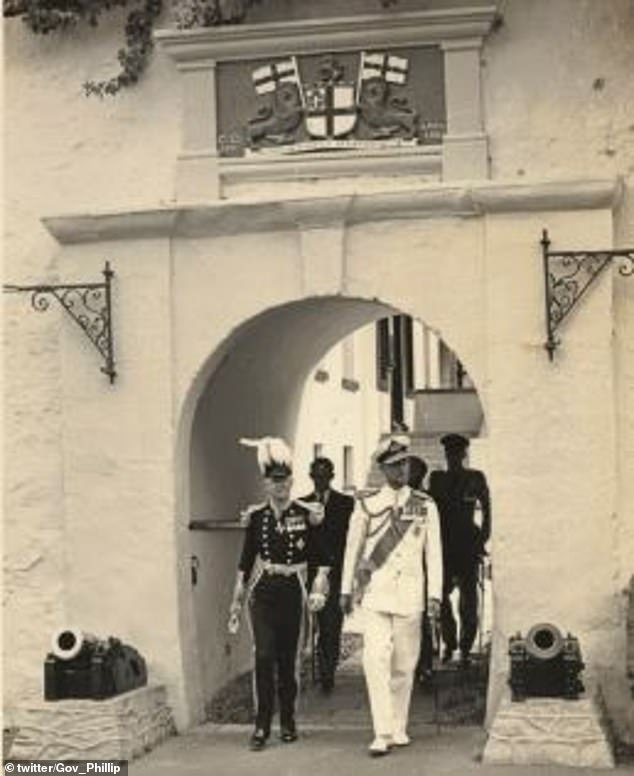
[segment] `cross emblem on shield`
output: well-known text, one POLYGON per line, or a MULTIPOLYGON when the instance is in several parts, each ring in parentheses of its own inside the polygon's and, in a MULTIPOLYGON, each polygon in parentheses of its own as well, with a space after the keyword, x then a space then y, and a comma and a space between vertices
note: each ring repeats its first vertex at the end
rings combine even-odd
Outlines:
POLYGON ((305 88, 306 127, 311 137, 327 139, 340 138, 351 132, 357 121, 357 110, 355 98, 355 88, 353 84, 325 83, 305 88))

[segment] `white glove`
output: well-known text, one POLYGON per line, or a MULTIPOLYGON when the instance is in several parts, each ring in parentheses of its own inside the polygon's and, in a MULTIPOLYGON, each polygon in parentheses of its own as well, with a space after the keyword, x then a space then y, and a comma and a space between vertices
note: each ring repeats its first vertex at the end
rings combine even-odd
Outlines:
POLYGON ((230 634, 234 635, 238 633, 240 626, 240 617, 242 608, 240 603, 236 602, 231 604, 229 611, 229 617, 227 625, 227 629, 230 634))
POLYGON ((301 499, 295 499, 296 503, 308 510, 308 522, 313 526, 317 526, 323 522, 325 515, 325 509, 324 505, 318 502, 308 502, 301 499))
POLYGON ((321 610, 325 605, 326 601, 326 596, 320 593, 311 593, 308 598, 308 607, 311 612, 317 612, 321 610))

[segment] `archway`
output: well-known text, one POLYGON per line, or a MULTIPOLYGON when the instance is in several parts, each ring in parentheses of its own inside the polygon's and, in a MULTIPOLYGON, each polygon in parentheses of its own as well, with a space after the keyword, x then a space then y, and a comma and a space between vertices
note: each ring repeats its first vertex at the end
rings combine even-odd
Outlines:
MULTIPOLYGON (((195 627, 193 651, 199 664, 198 685, 204 704, 230 676, 246 668, 250 661, 250 643, 245 634, 237 641, 224 637, 224 621, 234 579, 236 559, 243 536, 238 523, 239 509, 260 499, 259 481, 253 459, 236 443, 240 436, 280 435, 303 449, 303 458, 309 455, 313 444, 296 438, 301 403, 307 381, 315 372, 325 354, 339 342, 368 324, 393 318, 401 312, 385 302, 332 296, 306 299, 269 309, 240 325, 210 357, 201 373, 192 418, 188 453, 187 500, 189 505, 191 574, 195 627)), ((377 424, 377 433, 388 431, 390 426, 377 424)), ((483 410, 473 390, 481 420, 483 410)), ((369 449, 379 440, 376 432, 369 449)))

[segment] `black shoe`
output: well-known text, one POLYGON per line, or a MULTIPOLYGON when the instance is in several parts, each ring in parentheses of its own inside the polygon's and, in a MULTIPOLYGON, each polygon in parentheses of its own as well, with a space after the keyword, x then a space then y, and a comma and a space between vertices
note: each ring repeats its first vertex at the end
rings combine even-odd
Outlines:
POLYGON ((454 650, 448 647, 446 647, 443 652, 442 658, 441 661, 442 664, 447 664, 451 662, 453 655, 454 650))
POLYGON ((429 684, 433 679, 433 670, 429 668, 420 671, 417 675, 417 679, 419 683, 424 684, 429 684))
POLYGON ((282 726, 280 734, 281 741, 284 743, 291 743, 296 741, 298 737, 297 731, 294 725, 292 726, 282 726))
POLYGON ((249 739, 249 747, 251 751, 261 751, 265 746, 268 738, 268 734, 264 730, 260 729, 256 729, 249 739))
POLYGON ((461 655, 460 664, 462 668, 469 668, 471 665, 471 660, 469 652, 461 651, 461 655))

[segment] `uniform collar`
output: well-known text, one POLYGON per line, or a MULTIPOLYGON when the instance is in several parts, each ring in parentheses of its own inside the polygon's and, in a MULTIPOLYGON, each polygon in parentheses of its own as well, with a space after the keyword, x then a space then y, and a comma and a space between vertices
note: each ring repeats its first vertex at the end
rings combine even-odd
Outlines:
POLYGON ((406 485, 396 490, 387 484, 385 484, 380 490, 379 495, 385 506, 390 506, 403 507, 407 502, 411 493, 411 489, 409 485, 406 485))
POLYGON ((280 519, 284 517, 289 511, 293 505, 293 501, 291 499, 288 503, 284 508, 278 511, 278 509, 273 503, 270 498, 267 502, 267 507, 272 514, 275 518, 280 519))

